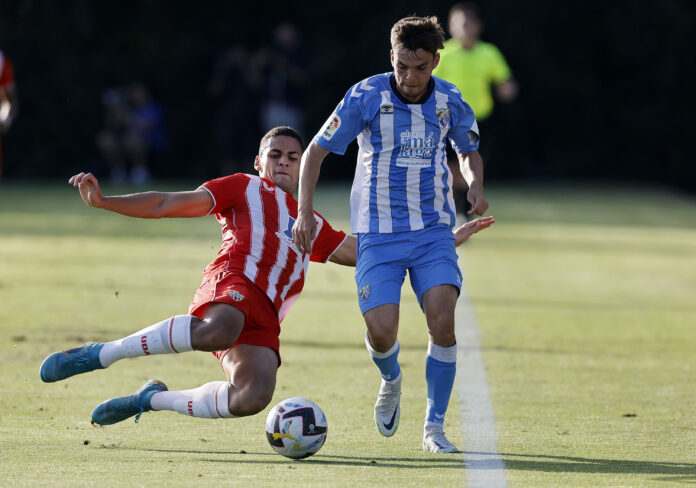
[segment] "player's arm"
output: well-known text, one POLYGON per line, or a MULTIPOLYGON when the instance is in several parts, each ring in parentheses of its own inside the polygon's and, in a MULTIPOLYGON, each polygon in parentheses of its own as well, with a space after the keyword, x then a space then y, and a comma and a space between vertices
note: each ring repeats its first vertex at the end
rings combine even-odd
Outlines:
POLYGON ((499 100, 503 102, 508 103, 512 101, 516 98, 518 91, 518 84, 514 78, 510 78, 506 80, 496 84, 495 85, 496 94, 499 100))
MULTIPOLYGON (((347 266, 355 266, 357 259, 357 238, 349 234, 343 242, 329 258, 331 262, 347 266)), ((457 247, 461 245, 472 235, 482 230, 491 226, 495 221, 493 217, 481 217, 466 223, 453 231, 455 239, 455 246, 457 247)))
POLYGON ((329 261, 338 264, 355 267, 357 258, 357 238, 351 235, 347 235, 345 239, 329 258, 329 261))
POLYGON ((100 208, 132 217, 147 218, 182 217, 199 217, 207 215, 214 205, 213 198, 209 192, 203 188, 192 191, 172 192, 158 192, 152 191, 125 195, 109 196, 103 195, 97 178, 90 173, 80 173, 70 178, 69 183, 79 189, 82 199, 88 206, 100 208))
POLYGON ((482 215, 488 210, 488 203, 484 195, 483 188, 483 163, 480 155, 478 151, 473 151, 466 154, 457 154, 460 165, 461 172, 469 187, 467 195, 467 199, 471 204, 472 208, 468 213, 469 215, 473 214, 482 215))
POLYGON ((298 216, 292 230, 293 238, 295 244, 301 252, 311 253, 312 240, 315 238, 317 228, 314 216, 313 202, 313 198, 321 167, 323 161, 330 151, 329 151, 313 141, 304 153, 301 160, 300 173, 298 196, 298 216))

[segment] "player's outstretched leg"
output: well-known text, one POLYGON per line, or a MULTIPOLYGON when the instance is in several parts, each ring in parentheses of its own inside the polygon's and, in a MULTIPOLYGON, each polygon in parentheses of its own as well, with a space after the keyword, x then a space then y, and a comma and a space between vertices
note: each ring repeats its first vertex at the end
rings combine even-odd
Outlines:
POLYGON ((167 391, 167 386, 159 380, 151 380, 132 395, 110 399, 97 406, 92 413, 92 421, 100 425, 110 425, 135 416, 136 423, 142 413, 152 410, 151 401, 152 396, 158 392, 167 391))
POLYGON ((116 361, 124 358, 158 354, 179 353, 193 350, 191 343, 191 326, 192 320, 200 320, 195 317, 187 315, 181 315, 172 317, 150 326, 122 339, 105 343, 89 343, 76 348, 57 352, 50 355, 44 360, 40 368, 41 379, 45 382, 53 382, 65 379, 74 375, 108 367, 116 361))
POLYGON ((381 353, 375 350, 370 343, 369 336, 366 334, 365 340, 368 351, 373 361, 377 366, 382 376, 382 381, 377 400, 374 409, 374 420, 379 432, 383 435, 387 437, 393 436, 398 428, 400 417, 400 401, 402 376, 398 360, 399 345, 398 339, 388 351, 381 353))
POLYGON ((168 410, 195 417, 204 418, 226 418, 235 417, 229 411, 229 396, 231 383, 222 381, 211 382, 194 389, 178 391, 169 391, 163 382, 156 380, 151 380, 132 395, 110 399, 97 406, 92 413, 92 421, 100 425, 110 425, 127 419, 134 416, 137 423, 141 413, 155 410, 168 410))

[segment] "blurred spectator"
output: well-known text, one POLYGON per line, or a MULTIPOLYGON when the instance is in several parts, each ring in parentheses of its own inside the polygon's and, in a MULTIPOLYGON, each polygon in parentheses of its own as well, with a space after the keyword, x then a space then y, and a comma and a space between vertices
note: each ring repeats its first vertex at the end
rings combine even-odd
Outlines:
POLYGON ((161 157, 167 148, 167 141, 164 125, 164 115, 161 106, 153 100, 147 86, 141 82, 135 82, 128 87, 108 89, 102 95, 102 102, 106 110, 105 129, 97 135, 97 146, 109 169, 110 182, 117 184, 123 183, 129 178, 132 183, 140 185, 149 181, 151 177, 151 165, 156 158, 161 157))
MULTIPOLYGON (((8 130, 18 111, 18 101, 15 83, 13 66, 9 59, 0 50, 0 136, 3 136, 8 130)), ((2 147, 0 138, 0 176, 2 171, 2 147)))
POLYGON ((208 92, 213 104, 215 127, 214 132, 219 174, 224 175, 240 172, 248 173, 254 171, 253 165, 249 163, 248 155, 256 153, 255 141, 259 140, 258 127, 258 102, 257 95, 250 86, 249 67, 250 55, 246 48, 240 45, 235 45, 226 50, 215 65, 209 85, 208 92))
POLYGON ((265 132, 276 126, 288 125, 302 133, 303 117, 304 92, 307 81, 306 57, 300 46, 300 35, 296 26, 288 22, 284 22, 275 27, 272 45, 261 49, 254 56, 252 63, 252 73, 253 79, 261 88, 261 130, 265 132))
MULTIPOLYGON (((493 86, 498 100, 508 102, 514 100, 518 92, 517 84, 504 57, 495 45, 480 40, 483 27, 478 7, 474 2, 456 3, 449 11, 449 31, 452 38, 445 42, 445 48, 441 51, 439 65, 433 70, 433 75, 455 84, 460 91, 465 101, 470 105, 481 128, 482 145, 481 153, 485 162, 490 159, 491 151, 496 145, 495 127, 487 121, 494 108, 493 86)), ((458 168, 458 163, 452 152, 448 152, 448 159, 454 178, 454 194, 458 214, 465 215, 470 205, 466 199, 467 186, 458 168)))

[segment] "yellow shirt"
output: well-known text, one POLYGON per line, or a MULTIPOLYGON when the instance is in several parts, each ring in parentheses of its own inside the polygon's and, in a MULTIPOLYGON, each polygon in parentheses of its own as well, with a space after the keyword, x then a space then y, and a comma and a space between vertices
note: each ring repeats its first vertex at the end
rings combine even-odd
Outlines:
POLYGON ((472 108, 477 120, 482 120, 489 116, 492 111, 494 102, 490 85, 507 81, 511 76, 510 69, 500 51, 493 44, 478 41, 471 50, 464 49, 460 42, 453 38, 445 42, 445 47, 440 52, 440 62, 433 72, 433 75, 455 84, 460 91, 464 99, 472 108))

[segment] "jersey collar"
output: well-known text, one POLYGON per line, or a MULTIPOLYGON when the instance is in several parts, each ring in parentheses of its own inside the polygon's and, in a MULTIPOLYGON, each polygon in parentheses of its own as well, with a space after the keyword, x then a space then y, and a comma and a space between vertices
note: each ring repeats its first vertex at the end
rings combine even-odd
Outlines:
POLYGON ((390 87, 399 100, 408 105, 411 104, 422 104, 426 103, 434 91, 435 82, 431 75, 428 86, 424 94, 419 100, 415 102, 411 102, 401 95, 396 86, 395 75, 392 73, 389 78, 390 87))

